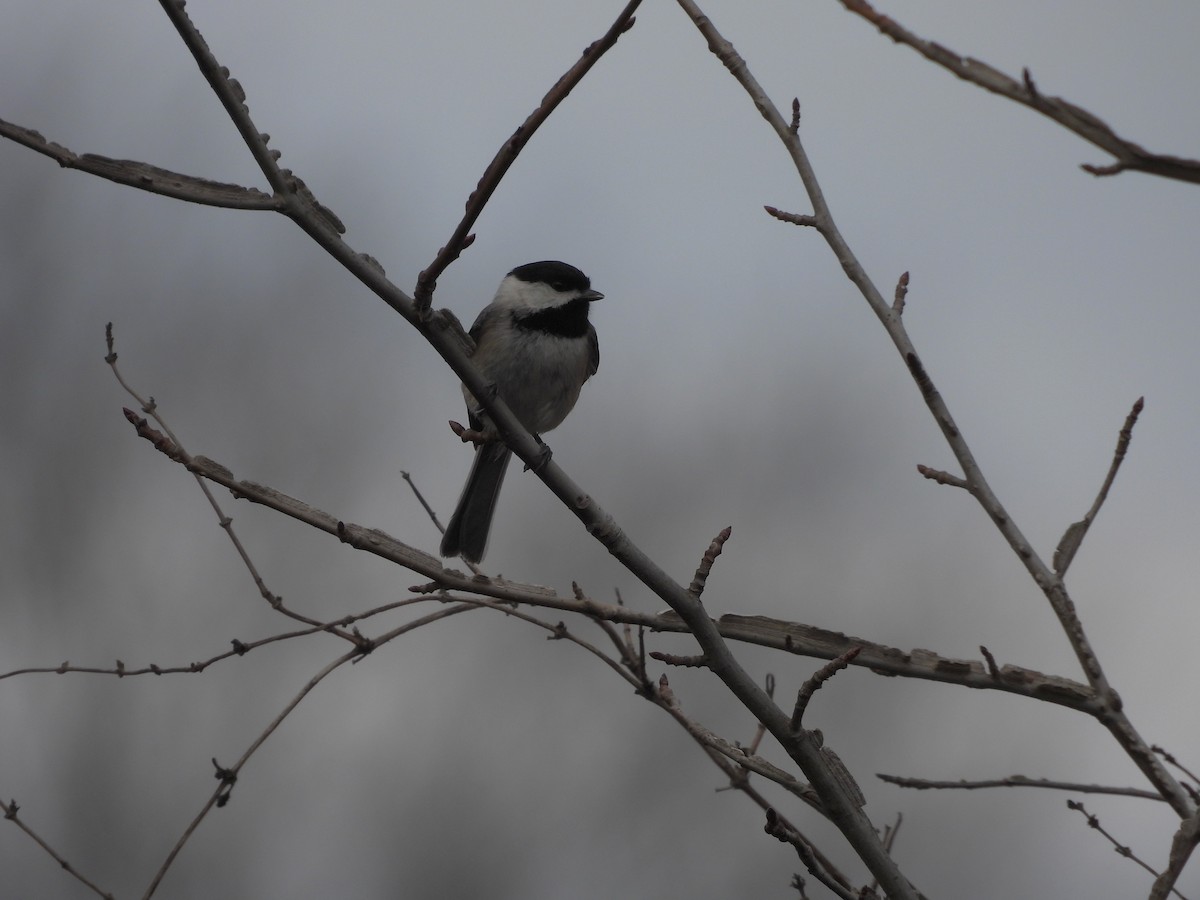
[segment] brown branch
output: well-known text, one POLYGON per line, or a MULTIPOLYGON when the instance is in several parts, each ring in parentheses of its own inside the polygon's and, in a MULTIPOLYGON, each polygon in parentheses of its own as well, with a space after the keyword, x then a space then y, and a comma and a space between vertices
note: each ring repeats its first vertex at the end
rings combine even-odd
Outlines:
POLYGON ((1108 176, 1131 170, 1192 183, 1200 183, 1200 161, 1149 152, 1137 144, 1121 137, 1095 115, 1059 97, 1047 96, 1038 90, 1028 70, 1024 70, 1020 82, 977 59, 963 56, 937 43, 923 39, 875 9, 867 0, 839 0, 846 9, 873 24, 888 37, 915 50, 926 58, 964 80, 1039 112, 1115 158, 1116 162, 1107 166, 1081 165, 1084 170, 1096 176, 1108 176))
POLYGON ((838 672, 846 668, 862 651, 863 647, 856 645, 825 665, 804 682, 798 693, 791 721, 792 728, 797 729, 801 727, 804 714, 813 695, 831 678, 838 672))
POLYGON ((713 565, 723 550, 725 544, 731 536, 732 528, 727 526, 715 537, 704 554, 688 590, 691 595, 698 599, 702 594, 713 565))
POLYGON ((38 132, 0 119, 0 135, 54 160, 63 168, 73 169, 140 190, 193 203, 230 209, 282 211, 283 203, 275 197, 254 188, 215 181, 172 171, 138 161, 115 159, 92 153, 78 154, 59 144, 49 141, 38 132))
MULTIPOLYGON (((941 394, 923 364, 904 326, 903 319, 877 288, 838 229, 801 140, 748 69, 746 63, 691 0, 677 0, 707 39, 711 49, 742 87, 784 145, 812 203, 816 230, 823 236, 848 277, 864 297, 891 338, 929 410, 963 471, 963 485, 983 508, 1048 600, 1100 704, 1094 713, 1147 778, 1164 795, 1181 818, 1192 815, 1196 808, 1189 796, 1156 757, 1124 713, 1120 698, 1110 685, 1063 582, 1040 557, 995 494, 941 394)), ((889 882, 880 877, 886 891, 907 890, 899 881, 889 882)), ((871 865, 861 849, 860 856, 871 865)))
MULTIPOLYGON (((1098 816, 1089 813, 1082 803, 1068 799, 1067 804, 1068 808, 1080 812, 1086 819, 1089 826, 1104 836, 1112 845, 1115 852, 1129 859, 1158 879, 1160 874, 1136 855, 1129 846, 1120 844, 1113 835, 1102 826, 1098 816)), ((1172 889, 1175 894, 1182 898, 1182 894, 1172 889)))
POLYGON ((776 839, 793 847, 806 870, 838 897, 848 900, 860 900, 861 895, 830 876, 814 855, 812 844, 771 807, 766 812, 765 832, 776 839))
POLYGON ((901 787, 919 790, 974 790, 1004 787, 1029 787, 1085 793, 1124 796, 1165 802, 1165 798, 1159 793, 1130 787, 1121 787, 1058 781, 1041 778, 1031 778, 1021 775, 1009 776, 1001 779, 981 780, 928 780, 877 773, 879 780, 901 787))
POLYGON ((1053 558, 1053 563, 1056 574, 1060 577, 1064 576, 1097 514, 1105 501, 1119 469, 1126 455, 1131 441, 1133 429, 1144 407, 1144 398, 1140 397, 1134 404, 1119 433, 1117 445, 1106 477, 1092 505, 1083 518, 1069 526, 1057 545, 1053 558))
POLYGON ((1170 893, 1180 894, 1174 886, 1200 841, 1200 812, 1180 822, 1180 826, 1173 838, 1169 858, 1168 867, 1156 879, 1148 900, 1165 900, 1170 893))
MULTIPOLYGON (((120 662, 114 667, 78 666, 67 660, 56 666, 28 667, 0 673, 0 680, 30 674, 90 674, 112 676, 123 678, 150 675, 199 674, 215 664, 234 657, 239 657, 259 648, 278 642, 324 633, 335 633, 335 629, 342 629, 392 610, 427 602, 445 602, 433 597, 420 596, 390 602, 366 611, 345 615, 326 623, 320 623, 308 628, 277 634, 251 641, 231 639, 232 649, 201 660, 179 665, 161 665, 152 662, 140 667, 129 668, 120 662)), ((351 633, 352 643, 361 647, 363 641, 351 633)))
POLYGON ((44 850, 65 871, 96 894, 106 900, 113 900, 113 894, 103 890, 77 870, 73 865, 62 856, 44 839, 21 819, 18 814, 20 808, 15 800, 10 800, 7 804, 0 799, 0 810, 3 814, 4 819, 12 822, 44 850))
MULTIPOLYGON (((228 489, 235 498, 265 506, 338 538, 356 549, 390 561, 431 579, 431 584, 409 588, 422 594, 458 590, 497 599, 568 611, 663 632, 690 633, 691 627, 676 613, 653 614, 595 600, 564 597, 542 586, 470 575, 445 567, 440 559, 380 531, 344 521, 270 487, 236 478, 224 465, 202 456, 178 457, 175 446, 135 414, 128 413, 139 434, 191 472, 228 489)), ((1093 691, 1083 683, 1009 664, 992 674, 978 661, 947 658, 929 650, 904 650, 846 634, 769 617, 726 614, 713 624, 720 637, 816 658, 834 659, 856 645, 863 649, 853 664, 884 674, 1001 691, 1053 703, 1096 716, 1101 707, 1093 691)))
MULTIPOLYGON (((217 765, 219 784, 176 842, 153 877, 142 898, 148 900, 153 895, 176 858, 197 828, 212 809, 228 802, 231 788, 243 768, 254 754, 318 684, 344 664, 355 661, 363 656, 363 651, 356 647, 329 663, 313 676, 253 741, 233 766, 226 768, 217 765)), ((466 603, 447 607, 399 626, 370 641, 371 649, 387 643, 407 633, 437 621, 478 608, 477 605, 466 603)))
MULTIPOLYGON (((186 466, 190 457, 161 415, 153 398, 144 398, 127 383, 117 365, 118 355, 115 351, 115 342, 112 322, 106 325, 105 333, 107 352, 105 360, 119 384, 139 405, 141 409, 161 426, 165 434, 149 428, 148 423, 129 410, 124 410, 127 419, 161 451, 186 466)), ((288 617, 309 625, 324 627, 320 621, 289 609, 281 597, 269 589, 245 547, 233 527, 233 519, 225 514, 203 478, 193 472, 193 476, 242 562, 247 569, 259 593, 274 610, 288 617)), ((329 631, 355 644, 355 637, 335 627, 327 627, 329 631)))
POLYGON ((448 241, 439 251, 430 265, 420 273, 414 291, 415 304, 418 314, 424 316, 430 308, 437 280, 446 269, 474 239, 470 231, 505 174, 536 131, 598 61, 634 23, 634 13, 642 0, 630 0, 604 35, 585 49, 581 57, 553 86, 538 106, 516 130, 495 155, 481 177, 476 188, 468 198, 464 214, 448 241))

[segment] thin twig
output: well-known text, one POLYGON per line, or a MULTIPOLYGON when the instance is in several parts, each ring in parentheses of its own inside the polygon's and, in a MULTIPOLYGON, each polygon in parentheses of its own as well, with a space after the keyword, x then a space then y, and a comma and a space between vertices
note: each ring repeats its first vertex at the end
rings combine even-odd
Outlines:
MULTIPOLYGON (((1088 812, 1082 803, 1074 800, 1067 800, 1067 808, 1080 812, 1086 819, 1089 826, 1104 836, 1110 843, 1118 854, 1129 859, 1158 879, 1160 875, 1156 870, 1138 857, 1129 846, 1121 844, 1113 835, 1102 826, 1098 817, 1088 812)), ((1172 888, 1172 892, 1183 899, 1183 894, 1172 888)))
POLYGON ((1118 436, 1118 440, 1110 466, 1105 479, 1092 505, 1083 518, 1069 526, 1057 545, 1053 558, 1054 571, 1060 578, 1064 576, 1097 514, 1105 501, 1119 469, 1127 453, 1131 441, 1133 429, 1144 407, 1144 397, 1139 397, 1130 411, 1118 436))
POLYGON ((846 886, 830 876, 816 858, 813 852, 814 847, 771 808, 767 810, 764 831, 779 840, 792 846, 807 870, 833 893, 844 900, 861 900, 862 895, 846 886))
POLYGON ((44 839, 21 819, 18 814, 20 808, 15 800, 10 800, 7 804, 0 799, 0 812, 3 812, 3 818, 12 822, 43 849, 65 871, 96 894, 106 900, 113 900, 113 895, 99 887, 80 872, 62 856, 44 839))
POLYGON ((41 674, 93 674, 129 678, 147 675, 199 674, 218 662, 245 655, 254 650, 274 643, 328 632, 335 628, 343 628, 389 611, 421 603, 437 602, 438 598, 427 596, 421 596, 390 602, 363 612, 341 616, 334 620, 295 631, 282 633, 251 641, 232 639, 233 649, 202 660, 184 664, 164 666, 152 662, 141 667, 130 668, 120 664, 114 667, 78 666, 65 661, 56 666, 28 667, 0 673, 0 680, 22 675, 41 674))
POLYGON ((813 695, 831 678, 838 672, 846 668, 862 651, 862 646, 853 646, 844 653, 821 668, 803 683, 798 693, 791 720, 791 727, 795 730, 801 727, 804 714, 813 695))
POLYGON ((727 526, 715 537, 705 552, 688 589, 690 594, 698 599, 701 597, 712 568, 716 560, 720 555, 725 544, 731 536, 732 528, 727 526))
MULTIPOLYGON (((439 534, 444 534, 445 530, 432 507, 426 500, 407 471, 400 471, 402 477, 426 512, 439 534)), ((461 561, 476 575, 481 575, 483 570, 478 565, 462 558, 461 561)))
MULTIPOLYGON (((225 514, 206 482, 200 475, 193 473, 193 477, 216 515, 220 526, 224 530, 249 573, 260 595, 277 611, 288 617, 309 625, 321 625, 320 621, 287 608, 282 597, 270 591, 233 526, 233 519, 225 514)), ((118 355, 115 351, 114 327, 110 321, 106 326, 105 333, 107 352, 105 359, 118 383, 138 404, 140 409, 159 425, 173 446, 167 454, 186 466, 192 458, 162 416, 153 397, 146 399, 128 384, 117 365, 118 355)), ((329 632, 353 643, 353 636, 333 626, 329 632)), ((160 437, 150 438, 162 451, 165 446, 160 437)), ((130 412, 126 410, 126 418, 130 419, 130 412)))
POLYGON ((1200 777, 1191 770, 1178 761, 1176 757, 1159 745, 1152 745, 1151 750, 1159 755, 1169 764, 1176 767, 1194 781, 1200 784, 1200 777))
POLYGON ((1166 802, 1160 793, 1134 788, 1059 781, 1041 778, 1031 778, 1021 775, 1014 775, 999 779, 981 780, 928 780, 878 773, 876 777, 885 782, 901 787, 919 790, 974 790, 1005 787, 1029 787, 1085 793, 1122 796, 1166 802))
MULTIPOLYGON (((249 760, 300 703, 317 685, 341 666, 361 658, 364 651, 357 647, 329 663, 317 672, 254 740, 234 765, 228 768, 218 767, 219 784, 201 809, 185 829, 156 872, 142 897, 147 900, 154 894, 166 873, 191 836, 213 807, 225 804, 229 798, 229 789, 249 760)), ((437 621, 478 608, 476 604, 462 603, 439 610, 399 626, 370 641, 371 649, 387 643, 405 634, 437 621)))

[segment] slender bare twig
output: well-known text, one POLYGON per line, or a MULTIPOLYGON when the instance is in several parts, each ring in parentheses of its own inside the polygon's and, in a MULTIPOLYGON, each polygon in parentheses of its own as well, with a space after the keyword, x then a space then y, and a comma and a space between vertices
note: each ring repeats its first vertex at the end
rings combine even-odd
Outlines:
POLYGON ((830 875, 815 857, 811 843, 779 816, 773 808, 767 810, 764 831, 784 843, 791 845, 808 871, 838 897, 848 900, 861 900, 862 895, 841 883, 830 875))
POLYGON ((1119 469, 1127 453, 1135 424, 1144 407, 1144 398, 1140 397, 1134 404, 1119 433, 1116 449, 1106 477, 1092 505, 1082 519, 1070 525, 1060 540, 1053 557, 1054 570, 1060 578, 1064 576, 1097 514, 1105 501, 1119 469))
POLYGON ((716 559, 720 556, 725 544, 730 538, 732 531, 732 527, 725 527, 712 541, 704 554, 688 589, 690 594, 699 599, 701 596, 716 559))
POLYGON ((1113 175, 1130 169, 1186 182, 1200 183, 1200 161, 1149 152, 1140 146, 1121 137, 1095 115, 1063 99, 1042 94, 1037 88, 1028 70, 1024 71, 1019 81, 974 58, 963 56, 939 44, 919 37, 873 7, 865 0, 840 0, 845 8, 873 24, 883 33, 897 42, 908 46, 958 77, 1041 113, 1114 157, 1117 162, 1107 166, 1081 165, 1084 170, 1096 176, 1113 175))
MULTIPOLYGON (((433 509, 420 491, 407 471, 401 471, 401 475, 415 496, 426 512, 439 534, 444 534, 444 528, 433 509)), ((460 559, 475 575, 482 575, 482 570, 476 564, 466 560, 460 559)))
POLYGON ((440 602, 432 596, 420 596, 390 602, 363 612, 345 615, 329 622, 318 624, 308 628, 277 634, 251 641, 231 639, 232 649, 202 660, 179 665, 167 666, 151 663, 141 667, 129 668, 119 661, 116 667, 77 666, 65 661, 56 666, 28 667, 0 673, 0 680, 22 675, 39 674, 96 674, 123 678, 150 675, 199 674, 218 662, 244 655, 256 649, 274 643, 328 632, 333 628, 343 628, 389 611, 421 603, 440 602))
MULTIPOLYGON (((243 564, 247 569, 260 595, 278 612, 292 619, 311 625, 320 625, 319 620, 304 615, 288 608, 281 597, 270 590, 233 527, 233 519, 224 513, 205 480, 193 472, 193 477, 216 515, 220 526, 226 533, 243 564)), ((113 324, 108 322, 105 331, 107 351, 105 359, 118 383, 138 404, 140 409, 161 426, 165 435, 174 446, 174 452, 179 461, 185 465, 190 456, 159 412, 157 403, 152 396, 145 399, 127 383, 117 365, 118 355, 115 351, 113 324)), ((353 643, 356 638, 334 626, 328 628, 329 632, 353 643)))
MULTIPOLYGON (((721 738, 684 713, 678 699, 670 689, 665 675, 660 679, 660 689, 644 690, 644 675, 632 670, 624 658, 624 648, 617 644, 622 656, 622 661, 613 660, 593 645, 574 634, 562 622, 554 625, 506 604, 485 600, 465 601, 532 624, 550 632, 553 639, 567 640, 581 647, 603 662, 636 689, 639 694, 670 715, 706 753, 709 757, 730 778, 730 786, 742 792, 765 811, 772 808, 770 803, 749 784, 748 774, 752 772, 773 781, 818 811, 824 813, 823 807, 815 792, 808 786, 796 780, 794 776, 756 755, 753 749, 743 749, 721 738)), ((814 847, 813 852, 823 866, 837 878, 848 884, 835 866, 814 847)))
POLYGON ((971 486, 969 482, 963 479, 944 471, 935 469, 918 463, 917 470, 922 476, 939 484, 961 488, 969 491, 971 486))
POLYGON ((1166 802, 1161 794, 1143 789, 1059 781, 1041 778, 1031 778, 1021 775, 1014 775, 999 779, 981 780, 927 780, 879 773, 876 777, 885 782, 917 790, 936 790, 943 789, 974 790, 1004 787, 1029 787, 1085 793, 1124 796, 1166 802))
POLYGON ((103 890, 81 873, 67 860, 61 855, 43 838, 19 817, 18 813, 20 808, 14 799, 6 803, 0 799, 0 810, 3 814, 4 819, 12 822, 56 861, 61 868, 96 894, 107 900, 113 900, 113 895, 109 892, 103 890))
MULTIPOLYGON (((1086 819, 1089 826, 1101 834, 1112 844, 1114 851, 1120 855, 1130 859, 1157 879, 1161 876, 1156 870, 1138 857, 1129 846, 1123 845, 1108 831, 1102 826, 1098 817, 1088 812, 1082 803, 1074 800, 1067 800, 1067 808, 1080 812, 1086 819)), ((1185 897, 1178 891, 1171 887, 1171 892, 1182 898, 1185 897)))
POLYGON ((166 873, 191 836, 213 807, 225 805, 229 798, 229 791, 243 768, 254 754, 318 684, 344 664, 355 661, 366 653, 407 633, 437 621, 478 608, 477 604, 461 603, 431 613, 401 625, 366 643, 370 649, 364 649, 364 642, 329 663, 316 673, 252 742, 233 766, 226 768, 218 766, 219 785, 186 828, 154 875, 143 896, 143 900, 147 900, 154 894, 166 873))
POLYGON ((521 151, 541 125, 599 60, 635 22, 634 13, 642 0, 629 0, 607 32, 585 49, 580 59, 556 82, 537 107, 499 150, 483 174, 476 188, 468 198, 464 214, 452 235, 429 266, 419 274, 414 293, 417 310, 422 314, 429 309, 437 280, 445 270, 473 240, 470 231, 498 185, 521 151))
POLYGON ((799 729, 802 724, 804 714, 813 695, 831 678, 838 672, 846 668, 862 651, 862 646, 853 646, 840 656, 825 665, 804 682, 798 692, 792 716, 791 723, 793 729, 799 729))
POLYGON ((1194 781, 1200 783, 1200 777, 1195 773, 1178 761, 1176 757, 1159 745, 1152 745, 1152 751, 1159 755, 1169 764, 1177 768, 1194 781))

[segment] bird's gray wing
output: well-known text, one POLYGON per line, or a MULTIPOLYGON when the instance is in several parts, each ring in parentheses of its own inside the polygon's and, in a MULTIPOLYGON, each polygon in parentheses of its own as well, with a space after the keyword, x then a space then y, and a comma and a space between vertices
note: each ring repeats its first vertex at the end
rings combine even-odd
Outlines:
POLYGON ((598 372, 599 356, 598 337, 594 326, 589 324, 587 336, 589 351, 588 378, 598 372))

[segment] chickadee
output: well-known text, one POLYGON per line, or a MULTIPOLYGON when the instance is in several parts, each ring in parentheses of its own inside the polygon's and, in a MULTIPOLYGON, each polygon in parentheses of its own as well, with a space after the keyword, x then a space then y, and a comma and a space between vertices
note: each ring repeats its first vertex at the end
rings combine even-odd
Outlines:
MULTIPOLYGON (((481 311, 469 332, 476 345, 472 359, 526 429, 536 436, 557 427, 574 407, 584 382, 598 370, 599 356, 597 333, 588 320, 589 304, 604 297, 592 288, 586 275, 573 266, 557 261, 540 261, 514 268, 501 282, 493 301, 481 311)), ((511 454, 475 397, 463 386, 470 426, 490 439, 478 445, 468 479, 441 542, 440 555, 478 563, 484 554, 495 507, 511 454)))

